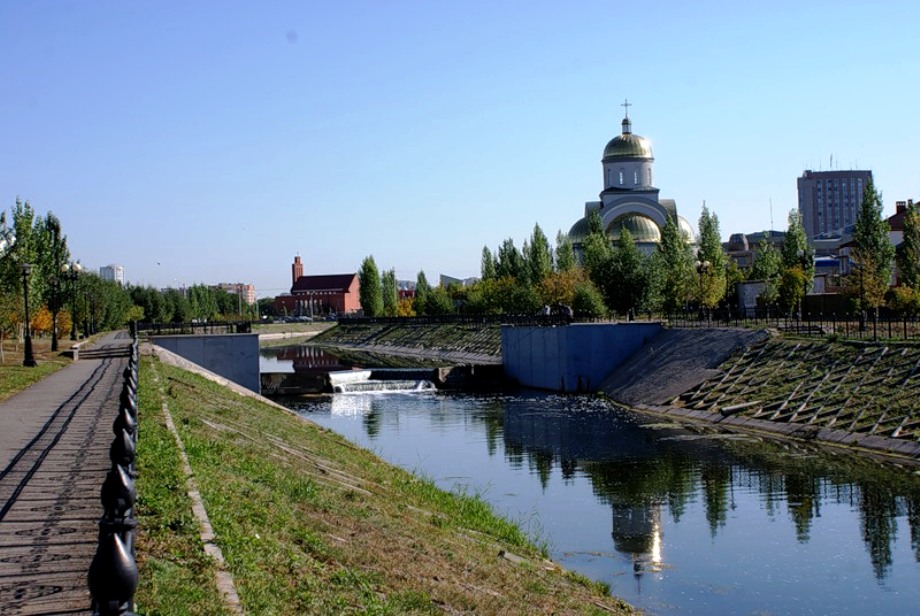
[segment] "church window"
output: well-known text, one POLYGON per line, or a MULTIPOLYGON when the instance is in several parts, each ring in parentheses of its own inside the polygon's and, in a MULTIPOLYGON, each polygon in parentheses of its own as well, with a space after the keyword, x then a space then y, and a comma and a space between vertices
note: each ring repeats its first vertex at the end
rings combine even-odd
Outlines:
POLYGON ((637 185, 637 187, 639 183, 638 178, 638 172, 636 171, 634 171, 634 176, 633 181, 634 179, 634 185, 637 185))
POLYGON ((650 168, 648 171, 648 185, 651 186, 653 185, 652 180, 652 172, 650 168))
POLYGON ((623 186, 622 185, 624 184, 624 175, 623 171, 619 171, 619 185, 623 186))

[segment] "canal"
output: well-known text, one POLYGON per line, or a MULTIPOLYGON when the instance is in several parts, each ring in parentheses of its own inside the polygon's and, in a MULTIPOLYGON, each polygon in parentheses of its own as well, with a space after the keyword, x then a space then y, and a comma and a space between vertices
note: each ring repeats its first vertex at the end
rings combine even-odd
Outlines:
POLYGON ((910 471, 896 471, 846 456, 820 455, 744 437, 700 434, 636 415, 588 398, 523 392, 512 395, 484 395, 435 393, 341 394, 300 399, 288 404, 306 418, 331 429, 389 461, 434 481, 441 487, 480 495, 501 513, 518 522, 563 566, 609 584, 612 593, 653 614, 875 614, 914 613, 920 594, 920 479, 910 471))

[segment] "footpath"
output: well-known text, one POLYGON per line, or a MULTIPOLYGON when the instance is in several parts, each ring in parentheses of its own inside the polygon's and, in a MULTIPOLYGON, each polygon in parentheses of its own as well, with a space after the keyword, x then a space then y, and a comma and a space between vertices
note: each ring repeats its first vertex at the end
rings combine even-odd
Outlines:
POLYGON ((100 518, 103 512, 99 491, 111 464, 108 451, 113 439, 112 424, 118 411, 123 372, 128 363, 131 339, 126 332, 110 333, 80 351, 78 360, 0 404, 0 578, 0 614, 90 614, 91 599, 86 578, 98 543, 100 518))

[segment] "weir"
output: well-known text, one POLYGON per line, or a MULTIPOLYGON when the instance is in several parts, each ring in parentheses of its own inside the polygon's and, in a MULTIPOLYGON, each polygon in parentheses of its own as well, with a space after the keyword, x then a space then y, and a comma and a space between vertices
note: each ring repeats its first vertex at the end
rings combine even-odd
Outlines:
POLYGON ((432 369, 413 369, 389 369, 355 370, 331 372, 328 375, 328 383, 333 393, 407 392, 436 390, 436 386, 433 381, 436 377, 436 371, 432 369))

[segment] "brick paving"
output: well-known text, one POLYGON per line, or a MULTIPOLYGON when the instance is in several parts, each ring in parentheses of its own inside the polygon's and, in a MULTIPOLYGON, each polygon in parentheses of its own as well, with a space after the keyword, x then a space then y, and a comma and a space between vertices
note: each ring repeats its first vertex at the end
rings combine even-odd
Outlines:
POLYGON ((0 513, 0 614, 90 614, 91 600, 87 585, 87 575, 98 541, 98 520, 103 514, 99 491, 110 467, 108 451, 113 439, 112 424, 116 416, 131 339, 124 333, 106 335, 89 349, 81 350, 79 360, 0 404, 0 513))

